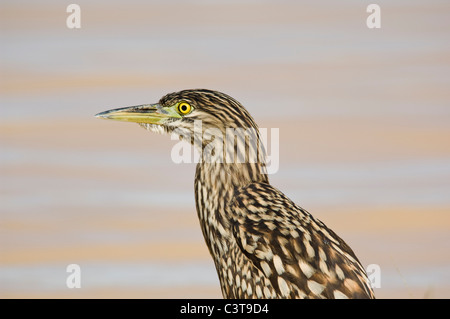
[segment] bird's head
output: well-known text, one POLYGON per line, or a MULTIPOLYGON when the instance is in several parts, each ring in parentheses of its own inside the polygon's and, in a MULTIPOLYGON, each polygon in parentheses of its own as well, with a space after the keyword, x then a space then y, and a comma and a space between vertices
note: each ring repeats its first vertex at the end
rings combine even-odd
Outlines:
POLYGON ((203 89, 190 89, 168 94, 162 97, 158 103, 140 105, 109 110, 97 114, 96 117, 121 121, 134 122, 151 131, 159 133, 176 133, 183 139, 195 145, 195 141, 202 141, 198 146, 204 148, 205 144, 209 143, 213 134, 217 142, 224 142, 225 138, 217 138, 218 134, 225 137, 228 129, 233 129, 235 134, 239 130, 248 134, 251 129, 256 141, 259 142, 259 136, 258 127, 249 113, 239 102, 226 94, 215 91, 203 89))
POLYGON ((201 152, 203 161, 214 163, 226 163, 230 164, 249 163, 251 169, 265 173, 265 154, 264 147, 260 142, 260 136, 257 125, 246 109, 237 101, 228 95, 215 91, 203 89, 191 89, 168 94, 162 97, 158 103, 140 105, 109 110, 96 115, 96 117, 121 121, 135 122, 152 132, 176 134, 182 139, 192 144, 201 152))
POLYGON ((237 101, 226 94, 215 91, 203 89, 191 89, 172 93, 166 95, 161 98, 158 103, 152 104, 146 104, 109 110, 104 112, 98 113, 96 117, 121 121, 125 121, 138 123, 146 129, 160 133, 171 133, 176 130, 188 132, 193 135, 195 132, 195 121, 201 121, 203 132, 208 129, 218 129, 225 133, 227 128, 252 128, 257 129, 257 125, 246 109, 237 101))

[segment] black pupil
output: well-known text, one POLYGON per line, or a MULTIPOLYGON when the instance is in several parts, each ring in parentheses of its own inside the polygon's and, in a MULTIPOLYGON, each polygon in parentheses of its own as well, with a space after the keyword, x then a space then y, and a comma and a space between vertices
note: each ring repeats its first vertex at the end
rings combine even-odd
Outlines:
POLYGON ((187 106, 186 105, 182 105, 181 107, 182 111, 186 111, 187 110, 187 106))

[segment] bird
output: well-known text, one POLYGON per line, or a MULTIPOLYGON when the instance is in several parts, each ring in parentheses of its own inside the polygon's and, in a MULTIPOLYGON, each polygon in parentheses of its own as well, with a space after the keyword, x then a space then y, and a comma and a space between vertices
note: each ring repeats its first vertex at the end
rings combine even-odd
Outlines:
POLYGON ((192 144, 200 155, 196 168, 194 185, 195 205, 203 236, 216 269, 223 297, 227 299, 308 299, 375 298, 367 273, 351 248, 333 231, 307 211, 296 204, 283 193, 269 183, 264 147, 258 127, 253 118, 242 104, 227 94, 207 89, 186 89, 164 95, 157 103, 117 108, 96 114, 97 118, 133 122, 152 132, 176 135, 182 140, 192 144))

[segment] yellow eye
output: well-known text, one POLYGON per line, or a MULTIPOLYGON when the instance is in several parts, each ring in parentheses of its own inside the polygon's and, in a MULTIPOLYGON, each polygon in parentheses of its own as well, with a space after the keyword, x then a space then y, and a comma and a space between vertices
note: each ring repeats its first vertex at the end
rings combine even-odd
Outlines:
POLYGON ((181 102, 178 106, 178 109, 179 113, 184 114, 182 115, 188 114, 191 110, 191 105, 185 102, 181 102))

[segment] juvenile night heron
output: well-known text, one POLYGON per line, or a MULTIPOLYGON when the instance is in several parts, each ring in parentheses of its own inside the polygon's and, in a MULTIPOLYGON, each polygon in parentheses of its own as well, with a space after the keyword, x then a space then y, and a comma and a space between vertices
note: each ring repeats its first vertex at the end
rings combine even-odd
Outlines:
POLYGON ((238 101, 223 93, 202 89, 181 91, 166 95, 157 103, 115 109, 96 114, 101 118, 134 122, 151 131, 162 133, 175 133, 195 147, 202 155, 196 169, 195 182, 195 192, 196 208, 204 238, 214 261, 224 298, 375 298, 365 270, 350 247, 322 222, 297 205, 276 188, 269 184, 266 168, 264 149, 260 142, 258 127, 248 112, 238 101), (229 139, 230 132, 235 134, 229 139))

